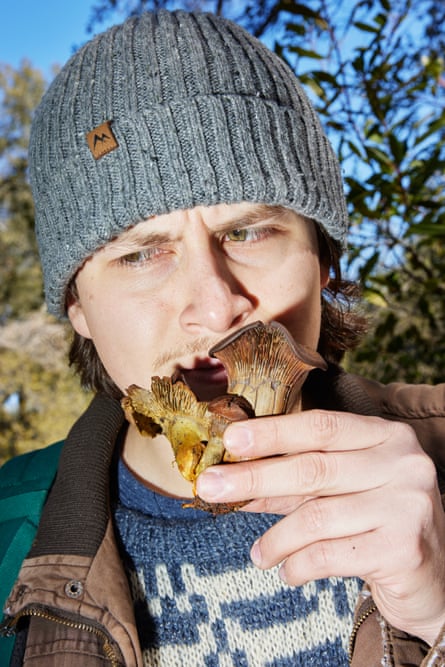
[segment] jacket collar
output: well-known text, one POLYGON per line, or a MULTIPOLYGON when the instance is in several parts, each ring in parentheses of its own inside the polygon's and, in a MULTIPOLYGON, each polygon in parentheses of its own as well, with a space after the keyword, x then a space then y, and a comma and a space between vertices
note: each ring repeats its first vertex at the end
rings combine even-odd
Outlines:
POLYGON ((125 420, 119 401, 100 394, 95 397, 86 411, 74 425, 65 442, 61 455, 57 475, 44 508, 37 535, 29 556, 32 557, 50 554, 69 554, 83 556, 94 556, 104 537, 109 517, 109 498, 110 476, 109 471, 117 439, 125 420))

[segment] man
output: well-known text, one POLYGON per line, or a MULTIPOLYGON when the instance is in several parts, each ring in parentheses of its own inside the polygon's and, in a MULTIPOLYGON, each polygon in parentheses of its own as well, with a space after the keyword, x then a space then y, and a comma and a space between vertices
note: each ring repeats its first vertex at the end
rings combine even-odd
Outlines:
MULTIPOLYGON (((35 114, 30 151, 30 169, 48 307, 55 314, 68 316, 75 333, 70 359, 98 396, 67 437, 35 540, 5 605, 8 630, 17 633, 11 665, 46 665, 347 665, 349 641, 353 665, 444 665, 442 625, 445 621, 445 521, 434 467, 409 426, 383 419, 365 384, 343 373, 334 363, 360 334, 360 319, 340 309, 346 293, 338 271, 339 252, 347 231, 347 217, 338 165, 314 112, 297 81, 281 61, 239 27, 210 15, 161 12, 126 21, 90 42, 71 59, 56 78, 35 114), (225 393, 227 377, 223 366, 207 352, 220 339, 257 320, 282 322, 297 342, 320 351, 330 363, 327 371, 313 371, 303 389, 303 412, 239 422, 226 429, 224 446, 242 462, 209 468, 197 480, 198 495, 207 502, 249 501, 242 511, 216 516, 182 506, 192 489, 172 464, 171 448, 163 435, 149 440, 124 419, 120 399, 130 384, 149 386, 151 377, 180 374, 202 402, 225 393)), ((432 397, 425 388, 415 394, 427 416, 432 397)))

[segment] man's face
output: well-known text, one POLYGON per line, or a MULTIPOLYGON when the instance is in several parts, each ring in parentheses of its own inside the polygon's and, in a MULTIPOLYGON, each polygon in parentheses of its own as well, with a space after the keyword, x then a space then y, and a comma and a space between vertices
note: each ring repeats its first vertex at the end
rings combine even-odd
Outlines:
POLYGON ((286 209, 243 203, 190 209, 151 218, 136 225, 95 253, 78 272, 76 282, 79 299, 68 307, 68 315, 75 330, 86 338, 91 338, 109 375, 123 391, 132 383, 149 388, 152 375, 169 376, 179 370, 201 400, 208 400, 225 392, 225 374, 220 362, 208 357, 208 349, 224 337, 250 322, 277 320, 284 324, 299 343, 316 348, 320 329, 320 291, 327 281, 327 267, 320 267, 316 232, 313 224, 286 209))

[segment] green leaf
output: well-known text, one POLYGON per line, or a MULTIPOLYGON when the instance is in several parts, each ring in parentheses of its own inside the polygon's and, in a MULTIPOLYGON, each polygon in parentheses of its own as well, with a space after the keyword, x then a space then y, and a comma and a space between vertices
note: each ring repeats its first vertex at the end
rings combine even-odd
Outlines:
POLYGON ((315 70, 311 72, 311 76, 315 79, 328 83, 336 87, 338 86, 338 82, 336 77, 332 74, 328 72, 321 70, 315 70))
POLYGON ((404 158, 406 154, 407 149, 407 145, 406 141, 401 141, 391 132, 388 137, 389 143, 394 157, 396 162, 400 163, 404 158))
POLYGON ((388 167, 392 168, 393 164, 389 156, 382 150, 376 147, 367 145, 365 146, 365 150, 369 158, 375 161, 385 168, 388 167))
POLYGON ((360 158, 363 158, 363 155, 360 147, 358 146, 353 142, 348 140, 347 143, 347 144, 352 152, 360 158))
POLYGON ((440 223, 436 224, 432 223, 425 223, 421 222, 416 224, 410 225, 407 229, 405 233, 405 238, 413 234, 418 235, 424 235, 430 237, 445 238, 445 223, 440 223))
POLYGON ((374 26, 357 21, 358 22, 354 22, 355 27, 359 28, 360 30, 372 33, 379 33, 380 29, 375 26, 374 26))
POLYGON ((300 3, 292 2, 281 2, 281 8, 286 11, 290 13, 325 22, 325 21, 321 14, 307 6, 300 3))
POLYGON ((384 308, 388 307, 388 302, 382 292, 371 288, 367 288, 363 290, 363 296, 366 301, 372 305, 380 308, 384 308))
POLYGON ((324 58, 323 57, 322 55, 312 50, 306 49, 303 48, 298 46, 293 45, 289 47, 289 51, 296 53, 301 57, 304 57, 311 58, 320 60, 324 58))

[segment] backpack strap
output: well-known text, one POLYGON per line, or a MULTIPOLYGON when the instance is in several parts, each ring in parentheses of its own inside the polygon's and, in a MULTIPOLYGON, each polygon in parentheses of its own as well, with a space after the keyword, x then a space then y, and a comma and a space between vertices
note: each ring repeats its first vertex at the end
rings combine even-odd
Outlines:
MULTIPOLYGON (((37 530, 44 504, 56 474, 63 440, 48 447, 24 454, 7 461, 0 469, 0 597, 1 611, 14 584, 23 561, 29 552, 37 530)), ((6 640, 2 638, 2 645, 6 640)))

